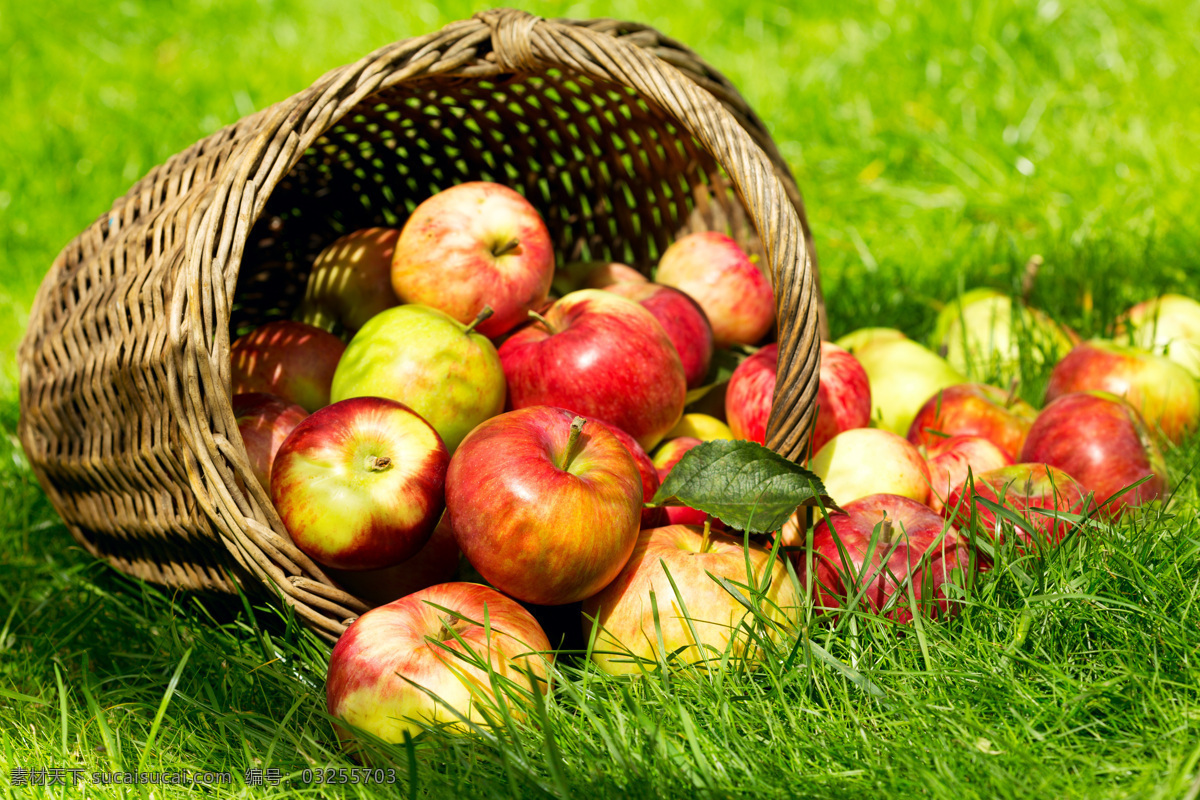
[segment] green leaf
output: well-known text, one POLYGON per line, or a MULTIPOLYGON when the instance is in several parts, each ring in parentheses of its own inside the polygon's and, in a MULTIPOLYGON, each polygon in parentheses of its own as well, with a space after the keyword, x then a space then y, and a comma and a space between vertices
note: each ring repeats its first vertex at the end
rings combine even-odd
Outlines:
POLYGON ((713 389, 728 382, 737 366, 748 357, 748 353, 741 350, 719 349, 713 352, 709 368, 702 385, 688 392, 686 396, 685 405, 689 405, 701 399, 713 389))
POLYGON ((666 478, 653 499, 652 505, 681 505, 696 508, 718 518, 732 528, 757 533, 776 532, 798 507, 814 505, 821 499, 827 506, 834 506, 819 478, 799 465, 754 442, 744 441, 714 440, 697 446, 686 453, 666 478))

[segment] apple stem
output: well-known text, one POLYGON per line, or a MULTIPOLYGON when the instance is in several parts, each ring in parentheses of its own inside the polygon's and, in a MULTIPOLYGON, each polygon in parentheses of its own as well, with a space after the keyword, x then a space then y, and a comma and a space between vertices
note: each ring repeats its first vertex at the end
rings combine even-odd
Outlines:
POLYGON ((485 305, 470 324, 469 324, 463 333, 470 334, 475 328, 475 327, 493 315, 494 311, 490 305, 485 305))
POLYGON ((1044 263, 1043 257, 1039 254, 1034 254, 1029 260, 1025 266, 1021 282, 1021 294, 1023 302, 1028 302, 1041 267, 1044 263))
POLYGON ((702 540, 700 548, 700 553, 707 553, 709 548, 711 529, 711 516, 706 515, 704 522, 702 540))
POLYGON ((498 247, 493 248, 491 252, 493 256, 498 258, 514 251, 520 246, 520 241, 516 238, 512 238, 498 247))
POLYGON ((1011 409, 1017 399, 1017 391, 1019 384, 1019 380, 1017 377, 1013 377, 1010 383, 1009 391, 1004 404, 1006 409, 1011 409))
POLYGON ((540 322, 553 336, 559 332, 544 316, 533 310, 528 311, 528 316, 540 322))
POLYGON ((580 416, 576 416, 572 421, 568 440, 561 469, 566 472, 571 461, 573 452, 581 433, 586 420, 580 416))
POLYGON ((880 525, 880 539, 885 547, 890 547, 892 539, 892 524, 889 518, 885 517, 880 525))
POLYGON ((390 457, 370 455, 366 459, 366 466, 368 470, 375 472, 383 471, 391 466, 392 461, 390 457))

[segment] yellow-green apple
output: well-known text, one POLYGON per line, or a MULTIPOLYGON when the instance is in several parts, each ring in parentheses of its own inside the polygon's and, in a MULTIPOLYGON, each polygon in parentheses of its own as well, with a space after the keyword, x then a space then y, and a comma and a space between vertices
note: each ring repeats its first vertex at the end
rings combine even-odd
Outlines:
POLYGON ((978 289, 965 294, 942 309, 936 322, 933 340, 936 346, 945 348, 947 361, 955 368, 975 379, 993 377, 1005 382, 1019 377, 1022 359, 1038 364, 1053 364, 1070 350, 1078 338, 1071 330, 1057 323, 1040 310, 1013 301, 1009 296, 993 289, 978 289))
POLYGON ((1130 344, 1164 355, 1184 367, 1196 378, 1200 378, 1200 302, 1178 294, 1169 293, 1156 298, 1136 304, 1118 320, 1118 341, 1123 341, 1127 336, 1130 344))
MULTIPOLYGON (((551 644, 534 618, 515 601, 486 586, 456 582, 436 585, 366 612, 351 624, 332 650, 326 681, 327 710, 341 722, 392 743, 404 742, 405 734, 415 736, 434 725, 455 733, 470 733, 473 725, 489 724, 501 718, 500 703, 515 720, 525 718, 531 692, 546 692, 551 644)), ((349 734, 339 726, 339 735, 349 739, 349 734)))
POLYGON ((950 493, 943 512, 959 530, 965 533, 971 530, 971 520, 975 520, 978 531, 993 541, 1004 542, 1007 530, 1013 531, 1023 545, 1030 545, 1035 536, 1043 543, 1055 544, 1061 541, 1073 527, 1073 522, 1059 515, 1066 514, 1084 514, 1088 509, 1088 498, 1082 486, 1066 472, 1043 463, 1020 463, 975 474, 971 482, 961 484, 950 493), (1014 525, 979 502, 980 497, 1011 510, 1023 521, 1020 525, 1014 525))
POLYGON ((1045 395, 1046 403, 1074 391, 1098 390, 1109 392, 1123 398, 1136 408, 1150 427, 1160 431, 1169 442, 1178 443, 1195 430, 1200 420, 1200 390, 1195 379, 1184 367, 1164 356, 1156 355, 1144 349, 1099 339, 1093 339, 1079 344, 1056 365, 1051 373, 1045 395))
POLYGON ((868 375, 873 407, 872 417, 880 427, 903 436, 907 434, 914 418, 926 401, 938 391, 947 387, 966 382, 966 377, 945 360, 915 341, 905 338, 880 341, 858 350, 854 353, 868 375))
POLYGON ((390 567, 414 556, 428 541, 444 509, 444 487, 449 455, 440 437, 427 422, 402 403, 378 397, 361 397, 341 401, 322 408, 299 423, 281 446, 272 466, 271 497, 286 529, 298 547, 318 563, 338 569, 365 570, 390 567))
POLYGON ((310 413, 328 404, 333 376, 346 345, 341 339, 317 327, 290 320, 276 320, 265 324, 236 339, 230 347, 232 394, 259 392, 272 394, 299 405, 310 413))
POLYGON ((795 554, 798 577, 803 587, 811 562, 814 602, 820 611, 839 609, 853 600, 902 624, 913 619, 913 605, 909 596, 909 581, 919 611, 930 617, 956 613, 959 605, 945 584, 956 584, 964 589, 971 566, 969 544, 956 530, 928 507, 909 498, 891 494, 873 494, 846 504, 842 512, 834 512, 814 526, 811 557, 805 550, 795 554))
POLYGON ((265 490, 269 493, 271 467, 277 451, 289 434, 308 414, 301 406, 266 393, 253 392, 233 395, 232 408, 249 460, 253 474, 265 490))
POLYGON ((526 320, 528 312, 538 308, 547 298, 554 273, 554 252, 550 236, 539 213, 524 197, 508 187, 488 182, 468 182, 446 189, 421 202, 407 220, 396 243, 391 274, 393 290, 401 302, 422 304, 440 309, 464 325, 472 322, 487 305, 496 312, 477 326, 485 336, 496 338, 526 320))
POLYGON ((604 287, 608 291, 638 303, 648 310, 660 324, 676 348, 683 364, 688 389, 694 389, 704 384, 714 350, 712 329, 703 311, 697 303, 681 291, 657 283, 641 282, 620 282, 604 287))
POLYGON ((619 575, 599 593, 583 602, 585 638, 597 625, 593 658, 600 668, 610 674, 637 674, 669 658, 708 669, 718 668, 727 653, 735 659, 756 660, 761 656, 750 629, 755 626, 755 615, 715 578, 722 578, 740 589, 761 615, 778 623, 764 632, 773 639, 794 625, 800 600, 784 563, 758 544, 744 545, 741 539, 689 525, 674 525, 641 531, 632 556, 619 575), (757 593, 765 578, 769 583, 765 592, 757 593))
POLYGON ((926 462, 916 447, 902 437, 889 431, 875 428, 855 428, 834 436, 809 461, 808 468, 821 479, 829 496, 840 506, 865 496, 880 493, 899 494, 923 504, 927 501, 930 489, 930 476, 926 462))
MULTIPOLYGON (((658 470, 648 454, 634 438, 616 426, 594 419, 590 421, 603 426, 611 433, 626 447, 636 464, 641 478, 644 502, 648 503, 655 495, 660 485, 660 478, 658 470)), ((666 509, 643 504, 640 527, 645 528, 659 527, 667 522, 666 509)))
POLYGON ((580 600, 600 590, 618 573, 632 551, 640 526, 643 499, 642 478, 630 452, 607 428, 559 407, 535 406, 504 413, 481 424, 466 437, 451 460, 446 481, 447 510, 456 540, 470 564, 494 587, 522 601, 544 605, 564 604, 580 600))
POLYGON ((1169 488, 1165 461, 1152 435, 1135 408, 1117 396, 1097 390, 1063 395, 1047 405, 1034 421, 1018 461, 1044 463, 1062 470, 1076 479, 1086 491, 1094 494, 1095 501, 1107 517, 1118 517, 1129 507, 1135 507, 1164 495, 1169 488), (1121 491, 1146 477, 1146 482, 1129 492, 1121 491))
POLYGON ((382 605, 426 588, 452 580, 459 566, 460 552, 450 527, 447 515, 443 514, 440 521, 423 547, 411 557, 394 566, 376 570, 354 571, 326 568, 326 574, 349 593, 373 605, 382 605))
POLYGON ((696 438, 702 441, 723 440, 731 440, 736 438, 726 423, 712 415, 694 412, 684 414, 678 423, 666 435, 666 439, 688 436, 696 438))
MULTIPOLYGON (((701 439, 690 436, 679 436, 663 442, 655 452, 652 460, 660 482, 665 481, 670 472, 688 451, 703 443, 701 439)), ((702 525, 708 517, 707 513, 694 508, 683 506, 665 506, 660 509, 663 513, 665 520, 664 524, 687 524, 702 525)), ((713 519, 711 524, 714 529, 724 530, 724 523, 717 519, 713 519)))
POLYGON ((336 401, 353 397, 376 396, 394 399, 412 408, 434 427, 451 453, 473 427, 504 410, 505 381, 499 355, 492 343, 472 326, 465 326, 438 309, 412 304, 388 309, 369 320, 351 340, 333 378, 331 397, 336 401))
POLYGON ((1011 465, 1014 459, 990 440, 979 436, 956 435, 924 446, 931 484, 929 497, 927 503, 932 510, 940 515, 950 494, 968 480, 969 475, 975 475, 1011 465))
POLYGON ((1011 393, 991 385, 976 383, 964 383, 941 389, 926 401, 916 414, 907 432, 907 439, 916 445, 929 447, 948 437, 960 435, 979 436, 990 440, 1014 460, 1019 453, 1037 412, 1027 403, 1011 393))
POLYGON ((894 328, 876 327, 869 327, 855 330, 835 340, 834 344, 856 355, 862 351, 877 344, 909 338, 904 333, 894 328))
POLYGON ((655 275, 655 282, 679 289, 695 300, 704 311, 712 328, 715 346, 721 349, 734 344, 756 344, 769 332, 775 320, 774 294, 769 280, 733 239, 722 233, 709 231, 688 234, 675 241, 661 256, 655 275))
POLYGON ((392 259, 399 230, 378 227, 354 231, 336 240, 318 254, 306 285, 305 295, 294 318, 336 334, 347 333, 351 335, 376 314, 400 303, 392 287, 391 277, 392 259))
POLYGON ((499 353, 507 383, 511 409, 549 404, 610 423, 632 435, 649 452, 680 419, 687 398, 686 376, 678 352, 656 318, 641 305, 606 291, 589 289, 573 292, 557 301, 542 319, 516 332, 502 344, 499 353))

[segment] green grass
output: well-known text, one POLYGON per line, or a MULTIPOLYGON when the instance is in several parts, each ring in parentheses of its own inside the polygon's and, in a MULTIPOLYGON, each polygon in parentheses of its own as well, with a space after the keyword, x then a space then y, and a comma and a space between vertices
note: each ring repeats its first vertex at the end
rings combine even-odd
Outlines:
MULTIPOLYGON (((1187 83, 1198 71, 1199 6, 1182 2, 1042 3, 664 5, 632 2, 527 5, 543 15, 612 16, 648 22, 689 44, 734 80, 770 127, 802 185, 817 239, 835 336, 863 325, 897 326, 920 338, 929 332, 936 308, 963 286, 1013 288, 1034 253, 1046 259, 1030 300, 1085 335, 1104 333, 1127 305, 1166 290, 1197 294, 1200 107, 1187 83)), ((1093 527, 1044 562, 1009 553, 978 583, 957 620, 906 631, 863 613, 819 621, 757 671, 713 679, 612 680, 565 658, 543 722, 519 723, 496 738, 429 736, 375 756, 395 768, 402 796, 1031 797, 1197 797, 1200 777, 1200 533, 1195 440, 1167 454, 1178 492, 1166 510, 1111 528, 1093 527)), ((326 646, 276 611, 147 587, 100 565, 73 543, 32 477, 15 440, 14 352, 34 291, 57 252, 147 169, 220 126, 303 88, 322 73, 383 44, 467 16, 478 6, 460 2, 387 5, 306 0, 183 5, 137 0, 114 5, 0 3, 0 95, 6 99, 0 136, 0 616, 0 792, 36 795, 7 784, 12 768, 231 771, 235 783, 220 794, 258 796, 269 790, 243 786, 244 770, 276 768, 297 780, 305 768, 350 767, 322 709, 326 646)), ((313 796, 395 796, 397 787, 312 788, 313 796)))

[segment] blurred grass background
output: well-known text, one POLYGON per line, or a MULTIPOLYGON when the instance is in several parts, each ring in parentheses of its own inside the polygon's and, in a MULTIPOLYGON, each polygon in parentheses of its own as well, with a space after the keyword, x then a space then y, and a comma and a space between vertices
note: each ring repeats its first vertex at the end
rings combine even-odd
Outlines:
MULTIPOLYGON (((1046 258, 1032 301, 1085 334, 1103 331, 1128 304, 1170 289, 1196 295, 1200 124, 1200 4, 1185 1, 997 2, 619 2, 519 3, 543 16, 611 16, 645 22, 688 44, 733 80, 768 124, 800 181, 814 227, 835 336, 863 325, 896 326, 919 338, 929 330, 937 306, 965 285, 1012 287, 1031 255, 1046 258)), ((323 649, 295 627, 155 590, 118 575, 75 547, 33 479, 16 442, 15 351, 34 292, 57 252, 152 166, 226 124, 304 88, 324 72, 380 46, 468 16, 483 5, 318 0, 84 3, 0 1, 0 429, 0 661, 0 728, 0 793, 13 767, 193 769, 348 766, 322 714, 323 649)), ((625 686, 589 675, 549 707, 550 725, 510 745, 439 741, 394 757, 437 796, 767 796, 1114 797, 1197 797, 1200 527, 1195 518, 1197 441, 1168 454, 1179 496, 1171 511, 1075 542, 1052 561, 999 570, 955 625, 929 625, 922 636, 898 637, 885 623, 860 615, 813 633, 825 647, 800 668, 727 679, 625 686)))

